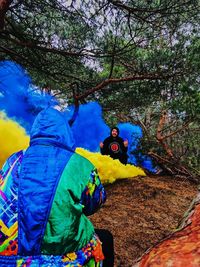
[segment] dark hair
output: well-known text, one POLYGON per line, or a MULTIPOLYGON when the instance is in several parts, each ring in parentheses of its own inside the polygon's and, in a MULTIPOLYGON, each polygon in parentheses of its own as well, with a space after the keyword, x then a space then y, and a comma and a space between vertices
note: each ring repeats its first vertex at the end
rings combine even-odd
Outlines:
POLYGON ((111 133, 112 135, 112 130, 115 129, 117 130, 118 136, 119 134, 119 128, 117 127, 112 127, 111 129, 111 133))

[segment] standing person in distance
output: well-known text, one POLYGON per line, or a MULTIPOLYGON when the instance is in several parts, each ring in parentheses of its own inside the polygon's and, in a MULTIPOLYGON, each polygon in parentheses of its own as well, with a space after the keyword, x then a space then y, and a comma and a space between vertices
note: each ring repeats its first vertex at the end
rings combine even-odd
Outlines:
POLYGON ((118 127, 115 127, 111 128, 110 136, 106 138, 103 142, 100 143, 100 148, 102 156, 103 155, 108 155, 112 158, 114 159, 118 159, 121 163, 126 164, 127 164, 128 154, 127 156, 128 144, 128 140, 123 140, 119 135, 119 129, 118 127))

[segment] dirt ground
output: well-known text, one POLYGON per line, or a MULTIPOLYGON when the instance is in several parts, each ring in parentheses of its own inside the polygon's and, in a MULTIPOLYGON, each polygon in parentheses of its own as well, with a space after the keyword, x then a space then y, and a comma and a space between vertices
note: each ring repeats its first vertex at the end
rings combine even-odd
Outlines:
POLYGON ((197 195, 197 185, 192 184, 186 180, 178 180, 174 178, 165 176, 149 176, 145 177, 135 177, 131 179, 127 179, 118 181, 113 184, 106 186, 107 196, 107 201, 102 208, 95 214, 89 217, 96 228, 101 228, 110 230, 114 236, 115 250, 115 267, 129 267, 133 266, 133 262, 144 253, 146 249, 147 249, 165 237, 177 227, 188 208, 192 200, 197 195))

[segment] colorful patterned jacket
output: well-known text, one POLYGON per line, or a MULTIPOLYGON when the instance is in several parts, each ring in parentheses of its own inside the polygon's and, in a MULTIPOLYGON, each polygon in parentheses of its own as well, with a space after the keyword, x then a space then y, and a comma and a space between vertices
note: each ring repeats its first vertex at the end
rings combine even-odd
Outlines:
POLYGON ((87 216, 93 214, 106 201, 106 194, 98 176, 97 172, 93 165, 87 159, 73 152, 73 141, 67 121, 62 113, 52 108, 49 108, 39 113, 33 125, 31 132, 30 147, 25 151, 20 151, 14 154, 7 160, 2 169, 0 176, 0 266, 28 266, 32 267, 61 266, 65 267, 98 266, 103 258, 101 247, 101 243, 95 234, 93 226, 87 216))

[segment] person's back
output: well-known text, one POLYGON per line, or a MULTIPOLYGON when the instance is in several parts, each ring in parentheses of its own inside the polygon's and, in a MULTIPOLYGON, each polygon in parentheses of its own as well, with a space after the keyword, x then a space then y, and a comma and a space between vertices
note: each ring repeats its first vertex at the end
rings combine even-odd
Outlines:
POLYGON ((64 117, 60 112, 52 108, 49 108, 38 115, 32 128, 30 146, 25 152, 22 151, 12 155, 2 169, 1 178, 1 207, 0 221, 1 225, 0 248, 0 266, 24 266, 25 263, 30 266, 65 266, 68 264, 74 264, 74 266, 87 266, 87 264, 94 265, 104 259, 101 249, 101 243, 94 231, 93 225, 86 216, 95 212, 105 200, 105 192, 101 184, 94 166, 87 159, 73 152, 73 140, 64 117), (94 191, 89 188, 92 183, 94 191), (7 214, 6 210, 10 210, 7 214))

